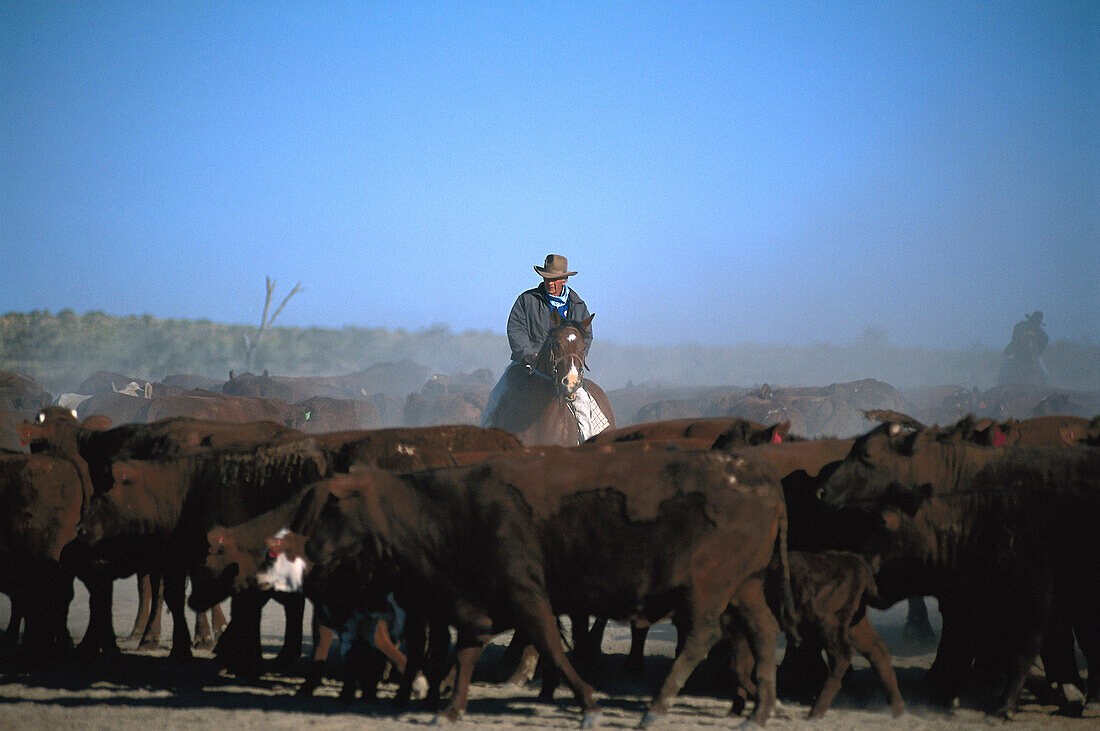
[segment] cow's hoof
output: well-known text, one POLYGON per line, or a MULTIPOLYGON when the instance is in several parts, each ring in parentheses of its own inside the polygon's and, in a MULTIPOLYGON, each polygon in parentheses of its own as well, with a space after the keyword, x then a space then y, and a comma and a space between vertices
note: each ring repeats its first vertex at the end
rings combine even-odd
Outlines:
POLYGON ((463 713, 453 708, 448 708, 443 712, 435 715, 431 722, 431 725, 436 726, 446 725, 456 723, 461 717, 463 713))
POLYGON ((417 699, 426 698, 428 693, 429 687, 426 677, 422 674, 418 673, 412 682, 411 693, 412 698, 417 699))
POLYGON ((189 647, 181 648, 173 647, 169 654, 169 661, 176 663, 187 663, 193 658, 189 647))
POLYGON ((602 723, 602 714, 600 709, 585 711, 582 717, 581 728, 584 729, 590 729, 599 727, 602 723))
POLYGON ((653 727, 657 724, 664 718, 664 714, 656 712, 652 710, 647 710, 638 725, 638 729, 648 729, 653 727))
POLYGON ((1058 685, 1056 692, 1059 709, 1058 713, 1063 716, 1076 717, 1082 716, 1085 708, 1085 695, 1074 683, 1063 683, 1058 685))

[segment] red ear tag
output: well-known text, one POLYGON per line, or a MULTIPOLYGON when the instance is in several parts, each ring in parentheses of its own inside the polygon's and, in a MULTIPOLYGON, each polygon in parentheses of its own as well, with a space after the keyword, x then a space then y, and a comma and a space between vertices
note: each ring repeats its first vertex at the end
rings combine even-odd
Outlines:
POLYGON ((268 558, 271 559, 276 559, 280 553, 273 550, 269 550, 267 553, 268 558))
POLYGON ((992 440, 992 446, 997 447, 1003 446, 1009 442, 1005 434, 998 429, 994 429, 994 432, 992 440))
POLYGON ((783 442, 782 435, 778 432, 774 432, 771 438, 770 443, 775 444, 779 444, 783 442))

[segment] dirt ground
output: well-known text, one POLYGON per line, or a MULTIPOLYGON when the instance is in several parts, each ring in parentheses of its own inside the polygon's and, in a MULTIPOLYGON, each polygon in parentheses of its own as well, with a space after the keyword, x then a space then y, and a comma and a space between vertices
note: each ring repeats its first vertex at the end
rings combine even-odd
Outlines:
MULTIPOLYGON (((167 660, 168 646, 149 652, 138 652, 124 640, 122 656, 112 663, 71 660, 32 675, 20 672, 14 647, 0 647, 0 728, 147 728, 212 728, 253 729, 307 728, 412 729, 430 725, 436 716, 414 704, 401 710, 391 702, 395 686, 384 683, 378 702, 343 705, 336 699, 341 684, 329 678, 313 698, 301 699, 294 696, 308 661, 304 656, 292 673, 265 673, 258 683, 246 684, 219 673, 209 652, 197 652, 193 662, 180 666, 167 660)), ((499 639, 486 651, 472 688, 468 711, 458 728, 578 728, 580 715, 569 691, 560 688, 553 704, 538 702, 536 685, 521 688, 490 682, 502 673, 499 661, 506 638, 499 639)), ((618 675, 629 646, 629 628, 611 624, 603 643, 604 656, 591 678, 603 708, 602 727, 631 729, 638 724, 649 696, 670 665, 676 635, 670 624, 653 627, 648 643, 645 681, 627 681, 618 675)), ((818 730, 890 728, 939 729, 982 728, 987 722, 980 712, 964 709, 947 714, 911 707, 900 721, 889 717, 883 696, 866 661, 857 657, 844 689, 824 719, 813 723, 818 730)), ((934 656, 934 647, 909 648, 900 636, 906 610, 903 603, 886 612, 874 612, 871 619, 890 648, 903 695, 908 699, 934 656)), ((727 717, 729 701, 692 692, 689 686, 657 728, 733 728, 741 722, 727 717)), ((1079 720, 1052 715, 1055 707, 1040 705, 1028 694, 1011 728, 1100 728, 1100 716, 1091 713, 1079 720)), ((129 634, 136 612, 136 581, 132 579, 115 582, 114 622, 119 637, 129 634)), ((272 603, 263 611, 264 656, 271 659, 281 646, 283 622, 281 607, 272 603)), ((78 581, 68 624, 73 637, 79 640, 87 624, 87 595, 78 581)), ((779 729, 808 726, 808 707, 787 703, 768 727, 779 729)), ((6 598, 0 598, 0 626, 7 626, 10 608, 6 598)), ((166 646, 171 634, 171 619, 166 620, 162 635, 166 646)))

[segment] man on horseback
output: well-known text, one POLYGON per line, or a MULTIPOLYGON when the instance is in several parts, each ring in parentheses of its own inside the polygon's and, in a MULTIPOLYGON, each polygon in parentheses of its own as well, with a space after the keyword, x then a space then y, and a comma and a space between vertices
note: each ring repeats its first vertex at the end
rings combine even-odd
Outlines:
MULTIPOLYGON (((567 285, 567 279, 578 272, 568 270, 568 262, 565 256, 548 253, 543 266, 532 267, 542 278, 541 284, 520 294, 512 308, 507 323, 507 333, 511 350, 511 362, 489 396, 482 420, 483 425, 492 424, 503 397, 515 379, 540 375, 534 368, 540 349, 554 325, 552 313, 556 312, 560 319, 588 323, 582 331, 584 342, 584 354, 587 355, 593 337, 590 322, 590 314, 585 303, 575 291, 567 285)), ((581 385, 570 407, 576 417, 581 441, 607 428, 609 422, 585 387, 581 385)))

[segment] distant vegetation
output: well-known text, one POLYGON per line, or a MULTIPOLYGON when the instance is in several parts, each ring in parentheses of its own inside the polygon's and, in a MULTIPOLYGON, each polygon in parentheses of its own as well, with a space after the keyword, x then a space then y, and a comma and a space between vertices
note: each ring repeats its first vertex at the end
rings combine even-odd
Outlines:
MULTIPOLYGON (((961 350, 898 347, 887 344, 884 338, 865 338, 853 345, 816 344, 798 348, 747 344, 723 347, 623 345, 597 338, 589 357, 593 378, 608 390, 632 383, 676 386, 822 385, 873 377, 900 388, 950 384, 986 389, 994 385, 1003 351, 979 346, 961 350)), ((254 326, 221 324, 205 320, 163 320, 148 316, 113 317, 97 311, 79 315, 67 310, 54 314, 41 311, 0 315, 0 369, 28 374, 53 394, 72 390, 89 375, 101 369, 155 381, 169 374, 185 373, 227 379, 230 370, 244 371, 245 335, 256 332, 254 326)), ((436 373, 451 374, 487 368, 499 376, 510 354, 505 336, 485 331, 454 333, 441 325, 413 332, 375 328, 308 328, 272 327, 253 353, 253 371, 267 370, 274 375, 336 375, 360 371, 377 362, 411 359, 436 373)), ((1100 345, 1052 340, 1043 357, 1054 386, 1074 390, 1100 390, 1100 345)))

